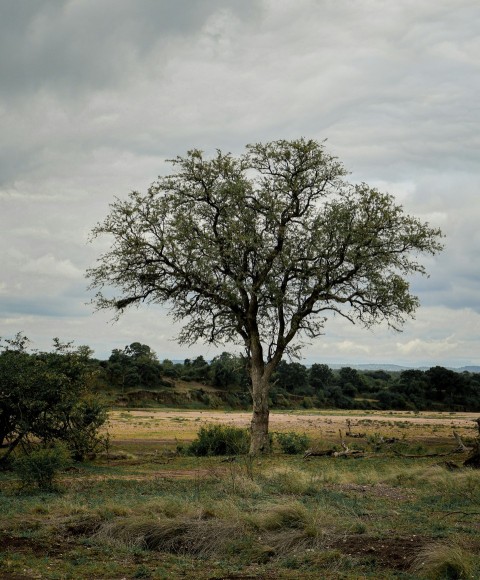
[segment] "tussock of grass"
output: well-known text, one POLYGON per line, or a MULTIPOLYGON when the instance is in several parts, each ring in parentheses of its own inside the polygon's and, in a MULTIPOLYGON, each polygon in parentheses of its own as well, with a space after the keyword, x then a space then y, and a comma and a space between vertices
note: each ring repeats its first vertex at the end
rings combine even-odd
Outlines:
POLYGON ((173 518, 177 517, 181 514, 185 514, 186 508, 187 506, 184 500, 180 497, 164 497, 151 500, 142 505, 142 511, 146 514, 155 514, 162 515, 168 518, 173 518))
POLYGON ((229 476, 222 479, 223 492, 245 498, 258 496, 262 491, 262 486, 251 478, 236 472, 232 472, 229 476))
POLYGON ((310 520, 310 515, 304 505, 299 502, 289 502, 283 504, 275 505, 266 510, 255 518, 256 525, 261 529, 270 531, 286 528, 305 529, 310 520))
POLYGON ((298 554, 307 550, 314 550, 318 548, 321 540, 321 536, 309 533, 307 529, 291 529, 278 531, 266 534, 262 539, 269 546, 277 556, 282 558, 294 554, 298 554))
POLYGON ((94 537, 98 541, 125 547, 136 547, 175 554, 192 555, 199 557, 213 557, 223 554, 233 540, 243 534, 243 526, 238 522, 216 519, 197 519, 187 518, 159 521, 135 518, 133 519, 108 522, 102 525, 94 537))
POLYGON ((424 547, 419 553, 415 559, 412 566, 412 570, 423 578, 434 580, 443 579, 451 580, 456 579, 473 578, 474 568, 473 556, 467 550, 454 540, 447 540, 449 541, 435 542, 424 547))
POLYGON ((101 506, 95 510, 99 517, 106 520, 116 517, 128 516, 132 513, 132 509, 129 507, 110 502, 108 502, 101 506))

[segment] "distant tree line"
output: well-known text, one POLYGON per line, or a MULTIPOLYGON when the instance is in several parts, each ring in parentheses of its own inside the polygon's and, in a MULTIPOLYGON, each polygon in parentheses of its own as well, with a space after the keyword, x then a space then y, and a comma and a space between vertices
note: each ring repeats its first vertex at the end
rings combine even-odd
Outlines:
MULTIPOLYGON (((272 378, 270 397, 271 406, 279 408, 319 408, 474 411, 480 411, 480 373, 458 372, 439 366, 424 370, 411 369, 398 372, 389 372, 382 370, 360 371, 350 367, 334 370, 325 364, 314 364, 308 367, 298 362, 281 361, 272 378)), ((119 391, 172 389, 178 380, 217 388, 222 394, 222 401, 233 407, 244 407, 250 404, 248 375, 243 357, 225 352, 208 361, 202 356, 176 363, 168 359, 160 361, 149 346, 136 342, 121 349, 114 349, 108 360, 96 361, 99 371, 99 380, 103 387, 119 391)), ((208 396, 204 401, 208 406, 208 396)))

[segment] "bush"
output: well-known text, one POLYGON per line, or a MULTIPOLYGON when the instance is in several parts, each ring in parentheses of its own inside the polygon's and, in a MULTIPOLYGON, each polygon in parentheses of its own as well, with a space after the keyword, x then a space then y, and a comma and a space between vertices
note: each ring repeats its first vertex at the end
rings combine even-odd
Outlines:
POLYGON ((288 432, 284 433, 276 433, 276 437, 279 444, 284 454, 298 454, 303 453, 307 450, 310 445, 310 440, 306 434, 299 434, 295 432, 288 432))
POLYGON ((13 469, 20 479, 23 487, 28 488, 36 487, 42 491, 54 491, 56 488, 54 484, 54 480, 59 470, 66 468, 69 464, 71 459, 67 449, 64 445, 58 444, 49 448, 39 448, 31 452, 16 459, 13 463, 13 469))
POLYGON ((200 428, 196 440, 192 442, 189 448, 189 452, 197 456, 234 455, 247 453, 249 448, 250 438, 248 431, 245 429, 229 426, 219 425, 208 425, 200 428))
POLYGON ((0 458, 0 465, 6 465, 17 446, 25 440, 35 440, 46 446, 56 440, 65 442, 77 459, 82 459, 84 455, 102 448, 104 440, 99 431, 107 418, 105 406, 91 391, 96 379, 96 371, 92 370, 93 361, 89 359, 83 347, 74 350, 70 343, 64 344, 54 338, 54 352, 27 352, 28 339, 19 333, 13 340, 0 341, 0 447, 5 447, 6 451, 0 458))

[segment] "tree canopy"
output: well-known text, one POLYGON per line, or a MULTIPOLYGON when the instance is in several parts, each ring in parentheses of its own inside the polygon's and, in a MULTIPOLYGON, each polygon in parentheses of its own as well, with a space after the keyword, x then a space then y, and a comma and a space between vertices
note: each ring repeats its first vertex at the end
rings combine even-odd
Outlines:
POLYGON ((441 231, 404 212, 391 196, 365 184, 353 185, 344 180, 347 173, 340 161, 327 152, 323 143, 303 139, 248 145, 244 154, 237 157, 218 151, 212 159, 195 149, 171 161, 176 172, 153 183, 145 195, 134 190, 127 199, 115 200, 106 219, 94 228, 93 237, 105 234, 113 236, 112 246, 88 273, 92 287, 99 291, 95 299, 98 308, 112 308, 119 313, 131 305, 150 302, 170 305, 173 317, 184 324, 178 340, 188 343, 202 340, 215 344, 234 342, 244 345, 249 366, 254 412, 252 423, 252 452, 268 447, 268 387, 273 371, 285 354, 294 355, 303 337, 314 338, 322 334, 327 316, 334 313, 367 326, 384 321, 398 329, 418 306, 418 300, 409 290, 407 275, 426 273, 418 254, 434 254, 441 249, 441 231))

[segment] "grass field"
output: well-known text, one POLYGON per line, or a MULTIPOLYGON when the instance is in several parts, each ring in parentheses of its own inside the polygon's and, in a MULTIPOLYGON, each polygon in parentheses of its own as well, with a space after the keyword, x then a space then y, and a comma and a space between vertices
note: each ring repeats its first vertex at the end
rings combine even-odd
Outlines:
POLYGON ((197 458, 175 453, 193 439, 200 426, 217 422, 246 427, 250 414, 207 411, 121 409, 111 412, 109 429, 111 440, 110 453, 60 474, 58 493, 22 493, 13 472, 0 473, 0 579, 189 578, 333 578, 480 578, 480 470, 452 469, 448 461, 460 465, 466 454, 446 454, 454 449, 453 428, 468 444, 476 435, 475 415, 462 414, 353 412, 349 413, 272 413, 271 431, 307 433, 316 449, 338 446, 350 420, 352 432, 365 437, 345 439, 349 447, 366 451, 361 458, 287 456, 277 450, 269 457, 251 460, 242 456, 229 463, 218 457, 197 458), (398 439, 394 445, 382 444, 382 436, 398 439))

